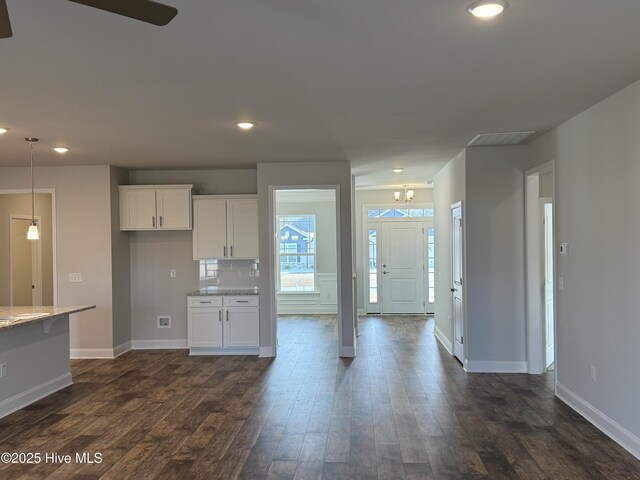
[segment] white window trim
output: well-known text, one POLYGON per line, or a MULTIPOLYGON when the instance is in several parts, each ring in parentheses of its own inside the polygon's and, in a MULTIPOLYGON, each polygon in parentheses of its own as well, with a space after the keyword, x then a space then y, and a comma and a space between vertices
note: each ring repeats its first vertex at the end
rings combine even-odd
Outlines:
POLYGON ((411 219, 414 221, 428 221, 433 220, 434 217, 373 217, 375 218, 368 217, 368 210, 373 209, 384 210, 401 209, 434 209, 433 203, 416 203, 410 202, 406 203, 402 202, 397 203, 373 204, 362 204, 362 217, 364 221, 381 221, 385 222, 392 221, 399 221, 411 219))

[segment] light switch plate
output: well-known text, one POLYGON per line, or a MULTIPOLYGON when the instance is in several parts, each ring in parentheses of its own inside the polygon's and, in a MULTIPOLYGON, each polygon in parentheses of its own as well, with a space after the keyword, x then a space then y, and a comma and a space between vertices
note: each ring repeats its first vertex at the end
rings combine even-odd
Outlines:
POLYGON ((170 276, 171 278, 175 278, 177 277, 177 273, 176 269, 170 269, 170 276))
POLYGON ((568 243, 561 243, 560 246, 560 254, 563 255, 568 255, 568 243))
POLYGON ((82 281, 82 274, 79 272, 75 272, 77 273, 69 273, 69 283, 81 283, 82 281))

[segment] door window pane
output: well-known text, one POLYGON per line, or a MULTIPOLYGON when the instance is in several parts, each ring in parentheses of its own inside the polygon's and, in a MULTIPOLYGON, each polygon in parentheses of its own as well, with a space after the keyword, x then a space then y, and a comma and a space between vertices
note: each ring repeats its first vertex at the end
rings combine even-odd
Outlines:
POLYGON ((427 228, 427 255, 428 277, 428 303, 435 303, 435 234, 434 228, 427 228))
POLYGON ((373 229, 368 229, 368 264, 369 286, 369 303, 374 304, 378 302, 378 288, 377 281, 378 277, 377 260, 377 230, 373 229))

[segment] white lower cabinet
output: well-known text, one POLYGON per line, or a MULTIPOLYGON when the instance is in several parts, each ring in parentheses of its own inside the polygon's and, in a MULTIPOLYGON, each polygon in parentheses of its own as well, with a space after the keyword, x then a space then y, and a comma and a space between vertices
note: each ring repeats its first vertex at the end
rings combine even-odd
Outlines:
POLYGON ((259 348, 259 305, 257 296, 198 296, 188 298, 188 345, 191 355, 235 355, 258 354, 259 348))

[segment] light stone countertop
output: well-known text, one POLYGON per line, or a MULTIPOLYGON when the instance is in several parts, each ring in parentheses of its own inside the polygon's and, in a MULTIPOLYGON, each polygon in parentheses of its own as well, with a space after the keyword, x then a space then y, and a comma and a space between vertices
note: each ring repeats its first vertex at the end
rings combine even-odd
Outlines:
POLYGON ((0 307, 0 330, 7 329, 31 323, 50 319, 88 310, 96 308, 96 305, 84 305, 80 306, 39 306, 35 307, 31 306, 0 307))
POLYGON ((259 287, 239 287, 235 288, 227 287, 221 287, 213 286, 194 291, 187 295, 191 297, 204 296, 234 296, 259 295, 259 287))

